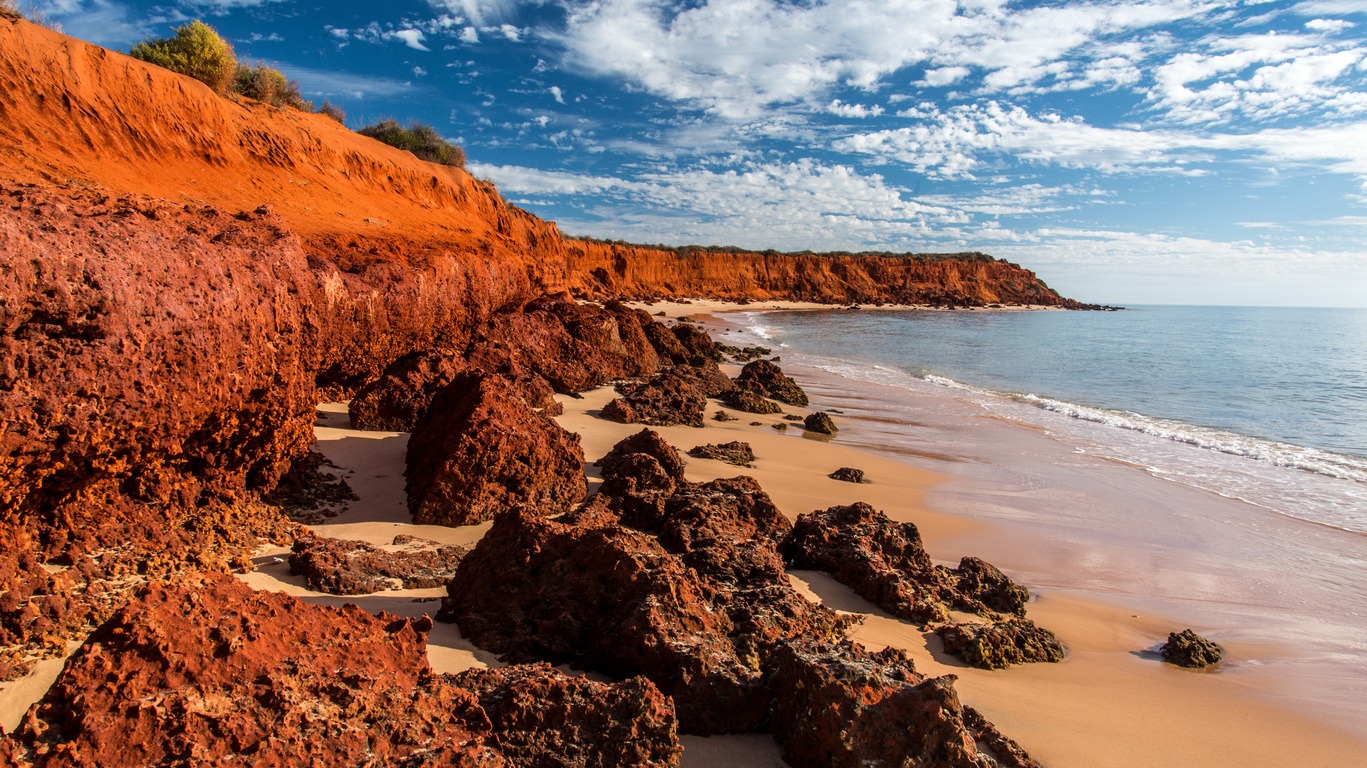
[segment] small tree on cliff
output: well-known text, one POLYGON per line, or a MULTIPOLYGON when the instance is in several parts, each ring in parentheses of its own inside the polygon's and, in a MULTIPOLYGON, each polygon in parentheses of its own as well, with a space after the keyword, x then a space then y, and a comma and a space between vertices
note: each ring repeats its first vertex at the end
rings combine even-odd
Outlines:
POLYGON ((300 93, 297 81, 290 81, 284 74, 261 61, 254 66, 238 65, 236 72, 233 91, 247 97, 279 107, 289 107, 312 112, 312 104, 304 99, 300 93))
POLYGON ((145 41, 135 44, 130 51, 131 56, 192 77, 203 82, 220 94, 228 92, 239 70, 233 49, 213 28, 201 21, 197 20, 176 29, 173 37, 145 41))

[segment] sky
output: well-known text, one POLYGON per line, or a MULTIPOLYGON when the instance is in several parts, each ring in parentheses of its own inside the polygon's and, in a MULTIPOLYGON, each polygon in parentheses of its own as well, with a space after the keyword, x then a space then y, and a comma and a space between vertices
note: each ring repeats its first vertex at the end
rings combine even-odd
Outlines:
POLYGON ((472 174, 495 182, 505 198, 573 234, 643 243, 736 245, 753 249, 942 252, 979 251, 1020 263, 1068 297, 1108 304, 1209 304, 1367 307, 1367 0, 402 0, 391 2, 264 0, 41 0, 32 4, 72 35, 118 50, 199 17, 219 29, 244 61, 265 61, 297 80, 306 98, 342 105, 353 129, 383 118, 421 120, 466 149, 472 174))

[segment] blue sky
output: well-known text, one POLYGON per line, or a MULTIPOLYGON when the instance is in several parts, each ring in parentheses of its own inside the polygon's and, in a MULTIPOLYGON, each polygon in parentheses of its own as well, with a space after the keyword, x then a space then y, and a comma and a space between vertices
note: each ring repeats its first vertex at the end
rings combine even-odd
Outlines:
POLYGON ((983 251, 1027 265, 1063 294, 1093 302, 1367 306, 1367 0, 1054 0, 1050 2, 954 0, 410 0, 384 3, 281 0, 51 0, 35 3, 72 35, 120 50, 192 18, 204 18, 232 41, 241 59, 270 62, 298 80, 306 97, 341 104, 352 128, 385 117, 423 120, 466 147, 471 172, 496 182, 506 198, 575 234, 674 244, 726 244, 785 250, 983 251))

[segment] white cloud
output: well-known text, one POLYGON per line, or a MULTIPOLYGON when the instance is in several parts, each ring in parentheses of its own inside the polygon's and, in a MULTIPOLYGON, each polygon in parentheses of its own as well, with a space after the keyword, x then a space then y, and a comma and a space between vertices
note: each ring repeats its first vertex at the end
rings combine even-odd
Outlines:
POLYGON ((550 86, 549 91, 556 102, 562 105, 566 103, 564 97, 562 89, 557 86, 550 86))
POLYGON ((884 113, 884 108, 880 105, 875 105, 871 107, 860 104, 846 104, 837 98, 825 107, 825 112, 843 117, 858 118, 876 117, 884 113))
POLYGON ((1354 23, 1340 19, 1329 19, 1317 18, 1306 22, 1304 26, 1308 29, 1313 31, 1334 33, 1343 31, 1356 26, 1354 23))
POLYGON ((955 84, 969 75, 970 71, 967 67, 959 66, 946 66, 927 70, 923 79, 924 84, 931 87, 941 87, 955 84))
POLYGON ((431 50, 424 45, 425 36, 422 31, 414 29, 401 29, 388 34, 388 36, 402 41, 409 47, 421 51, 428 51, 431 50))
POLYGON ((414 66, 412 70, 415 76, 422 77, 428 74, 424 68, 420 66, 414 66))
POLYGON ((466 26, 461 30, 460 37, 460 41, 470 44, 474 44, 479 42, 477 30, 471 26, 466 26))
POLYGON ((499 21, 509 16, 515 6, 514 0, 428 0, 429 4, 435 7, 445 9, 461 15, 466 19, 478 25, 482 25, 499 21))
POLYGON ((498 31, 507 39, 513 42, 521 42, 522 31, 514 25, 504 23, 498 27, 498 31))

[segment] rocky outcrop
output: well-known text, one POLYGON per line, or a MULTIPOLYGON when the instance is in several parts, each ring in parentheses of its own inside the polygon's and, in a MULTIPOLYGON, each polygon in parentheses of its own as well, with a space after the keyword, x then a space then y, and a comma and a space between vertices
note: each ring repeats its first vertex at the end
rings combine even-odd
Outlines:
POLYGON ((690 377, 681 374, 677 367, 656 376, 646 383, 628 387, 623 395, 609 402, 600 413, 603 418, 629 424, 637 423, 658 426, 682 425, 702 427, 706 403, 705 397, 690 377))
POLYGON ((500 373, 527 402, 529 406, 554 416, 563 410, 554 399, 552 388, 545 379, 510 360, 496 361, 487 356, 480 362, 497 365, 495 369, 486 371, 473 366, 464 355, 435 352, 408 354, 392 363, 377 380, 363 387, 354 395, 349 404, 349 416, 353 429, 405 432, 411 431, 426 418, 433 400, 442 389, 469 376, 500 373))
POLYGON ((687 452, 689 456, 700 458, 717 460, 743 467, 750 467, 756 458, 750 444, 739 441, 734 441, 729 443, 719 444, 707 444, 694 447, 687 452))
POLYGON ((776 549, 790 525, 754 481, 745 477, 702 484, 677 483, 648 453, 625 453, 608 474, 613 481, 635 467, 651 467, 655 477, 637 478, 636 488, 662 480, 676 487, 660 505, 614 503, 603 494, 561 522, 542 520, 522 511, 503 514, 458 569, 441 612, 477 644, 514 660, 542 658, 575 664, 620 678, 642 673, 675 699, 682 731, 703 734, 757 730, 766 721, 770 700, 762 682, 766 659, 783 643, 795 638, 839 637, 849 621, 803 599, 788 582, 776 549))
POLYGON ((562 514, 583 499, 587 489, 582 469, 583 455, 578 436, 567 432, 547 416, 532 409, 510 381, 498 376, 471 376, 444 388, 430 409, 428 418, 414 429, 409 441, 406 477, 409 509, 419 524, 468 525, 491 519, 496 513, 523 504, 546 515, 562 514))
POLYGON ((304 577, 309 589, 336 595, 361 595, 388 589, 413 589, 443 586, 449 581, 466 549, 458 546, 445 546, 408 536, 395 537, 391 549, 385 549, 363 542, 308 536, 296 540, 289 558, 290 573, 304 577))
POLYGON ((1015 664, 1038 662, 1058 662, 1064 658, 1064 647, 1052 633, 1023 618, 1014 618, 991 624, 964 623, 943 625, 935 630, 943 642, 945 651, 961 658, 973 666, 985 669, 1004 669, 1015 664))
POLYGON ((602 458, 596 462, 606 477, 623 474, 620 469, 622 462, 632 454, 646 454, 657 460, 664 471, 671 477, 682 481, 685 463, 677 450, 653 430, 644 429, 639 432, 620 441, 602 458))
POLYGON ((681 322, 670 329, 680 344, 687 352, 689 356, 687 362, 700 365, 710 362, 719 362, 724 358, 716 344, 704 330, 694 325, 681 322))
POLYGON ((846 467, 841 467, 828 475, 830 478, 845 482, 856 483, 866 483, 864 471, 856 468, 846 467))
POLYGON ((736 387, 790 405, 804 407, 808 405, 807 395, 795 381, 782 372, 778 366, 767 360, 755 360, 745 365, 735 381, 736 387))
POLYGON ((1167 641, 1160 649, 1164 661, 1183 667, 1192 668, 1205 668, 1219 663, 1223 657, 1223 649, 1217 644, 1197 634, 1189 628, 1179 633, 1170 633, 1167 641))
POLYGON ((926 678, 916 672, 910 659, 898 648, 872 653, 849 641, 840 644, 818 645, 791 644, 778 651, 769 687, 775 694, 775 737, 783 747, 784 761, 795 768, 858 768, 864 766, 943 766, 947 768, 994 768, 1001 765, 1034 765, 1018 761, 1025 753, 1007 739, 979 740, 979 734, 995 729, 961 705, 953 688, 953 677, 926 678))
POLYGON ((807 431, 828 435, 834 435, 839 431, 833 420, 827 413, 821 412, 815 412, 808 415, 803 421, 804 427, 807 431))
POLYGON ((255 591, 227 576, 197 575, 170 586, 153 586, 90 637, 16 733, 18 747, 39 766, 161 766, 237 762, 256 765, 353 764, 362 755, 370 765, 543 766, 675 765, 680 751, 673 712, 667 699, 648 681, 637 679, 614 685, 568 677, 544 665, 437 677, 428 667, 424 640, 431 621, 368 614, 352 605, 341 609, 308 605, 284 594, 255 591))

